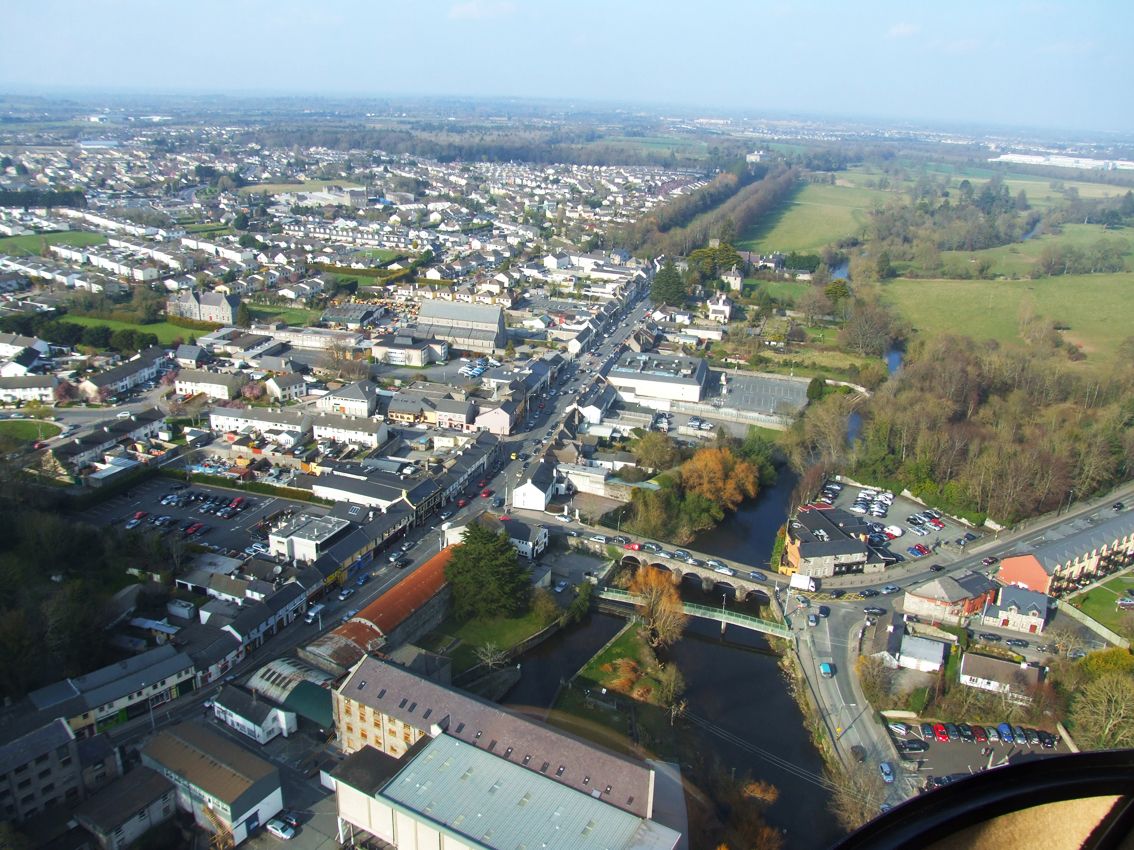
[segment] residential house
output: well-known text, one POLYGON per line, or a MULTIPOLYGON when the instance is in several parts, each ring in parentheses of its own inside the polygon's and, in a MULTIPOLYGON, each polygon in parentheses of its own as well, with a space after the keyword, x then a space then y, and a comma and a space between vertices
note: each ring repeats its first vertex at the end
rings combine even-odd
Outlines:
POLYGON ((307 386, 306 379, 302 374, 291 372, 272 376, 265 383, 266 392, 269 397, 281 402, 287 402, 301 399, 307 392, 307 386))
POLYGON ((1030 634, 1041 634, 1052 613, 1052 599, 1041 593, 1010 585, 1001 587, 996 602, 987 601, 982 612, 982 620, 985 625, 999 627, 1030 634))
POLYGON ((183 396, 203 394, 211 399, 229 400, 238 396, 247 379, 242 375, 194 369, 181 369, 176 376, 175 385, 176 393, 183 396))
POLYGON ((320 410, 358 417, 368 417, 374 414, 377 404, 377 385, 367 379, 344 386, 321 397, 316 403, 316 407, 320 410))
POLYGON ((207 362, 209 358, 209 354, 202 346, 193 344, 187 344, 183 343, 175 350, 174 359, 181 368, 199 368, 207 362))
POLYGON ((139 353, 129 361, 102 372, 89 376, 79 383, 78 391, 87 401, 103 401, 147 382, 157 379, 168 360, 164 349, 152 347, 139 353))
POLYGON ((1034 667, 1024 663, 967 652, 962 656, 959 674, 959 682, 963 685, 1005 695, 1011 702, 1026 703, 1032 700, 1034 691, 1044 681, 1044 668, 1034 667))
POLYGON ((176 293, 169 296, 166 303, 167 314, 201 322, 217 323, 226 326, 235 325, 240 301, 239 296, 222 294, 218 292, 201 292, 191 290, 176 293))
POLYGON ((512 491, 512 503, 515 508, 533 510, 545 511, 554 495, 559 491, 554 465, 545 458, 540 458, 531 471, 527 479, 512 491))
POLYGON ((58 378, 54 375, 29 375, 20 377, 0 377, 0 401, 9 402, 28 402, 33 401, 49 404, 55 401, 55 390, 59 383, 58 378))
POLYGON ((726 294, 722 292, 718 292, 707 301, 709 319, 718 323, 727 325, 730 321, 733 304, 726 294))
POLYGON ((1126 511, 1106 520, 1069 535, 1041 545, 1029 553, 1004 557, 996 575, 1001 583, 1015 585, 1057 598, 1068 591, 1134 563, 1134 511, 1126 511))

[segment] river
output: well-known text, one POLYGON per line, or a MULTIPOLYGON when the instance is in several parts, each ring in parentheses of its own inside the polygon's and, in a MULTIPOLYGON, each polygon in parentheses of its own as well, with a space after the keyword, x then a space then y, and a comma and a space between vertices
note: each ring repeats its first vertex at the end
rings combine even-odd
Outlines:
MULTIPOLYGON (((722 639, 718 622, 693 619, 684 636, 669 652, 686 679, 688 712, 710 722, 712 731, 686 724, 682 733, 694 737, 697 748, 715 755, 726 769, 774 784, 780 790, 780 801, 768 809, 768 822, 786 832, 786 848, 808 850, 830 846, 842 835, 839 827, 827 810, 827 793, 817 782, 824 768, 803 724, 800 711, 788 692, 775 655, 762 635, 731 626, 722 639)), ((625 623, 621 617, 593 612, 587 621, 553 637, 520 658, 522 677, 505 699, 509 705, 542 713, 553 703, 562 678, 573 676, 625 623)), ((798 479, 790 469, 782 468, 776 484, 729 516, 718 528, 697 538, 692 547, 706 553, 763 567, 768 562, 778 528, 784 523, 790 496, 798 479)), ((691 602, 742 608, 753 614, 761 613, 756 601, 738 604, 729 592, 724 600, 720 591, 703 592, 698 581, 682 583, 682 596, 691 602)))

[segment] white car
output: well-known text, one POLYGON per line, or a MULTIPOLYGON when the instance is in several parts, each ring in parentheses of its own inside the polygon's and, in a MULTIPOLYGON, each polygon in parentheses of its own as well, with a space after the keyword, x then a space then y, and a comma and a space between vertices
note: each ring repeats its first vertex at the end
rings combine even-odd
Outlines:
POLYGON ((283 840, 290 840, 295 836, 296 832, 292 827, 277 818, 272 818, 266 825, 266 830, 274 836, 283 840))
POLYGON ((554 592, 560 593, 566 589, 570 584, 565 580, 560 580, 555 584, 554 588, 554 592))
POLYGON ((561 522, 567 523, 571 522, 571 517, 567 514, 557 514, 556 519, 561 522))

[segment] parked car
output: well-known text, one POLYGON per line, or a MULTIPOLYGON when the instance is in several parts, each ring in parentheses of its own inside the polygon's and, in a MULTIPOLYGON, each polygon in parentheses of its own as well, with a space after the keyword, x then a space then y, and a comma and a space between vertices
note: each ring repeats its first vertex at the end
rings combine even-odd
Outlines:
POLYGON ((589 540, 598 543, 602 544, 606 544, 608 541, 607 536, 599 534, 595 534, 590 536, 589 540))
POLYGON ((882 594, 888 594, 886 595, 897 593, 899 592, 900 588, 899 586, 891 584, 887 584, 880 589, 882 594))
POLYGON ((274 818, 268 821, 265 828, 272 835, 283 840, 290 840, 294 837, 296 833, 295 829, 279 818, 274 818))
POLYGON ((722 574, 730 577, 736 575, 736 570, 730 567, 723 565, 714 568, 714 572, 722 574))
POLYGON ((881 616, 886 613, 886 609, 876 606, 867 606, 863 608, 864 614, 875 616, 881 616))
POLYGON ((632 542, 625 543, 623 547, 625 550, 636 551, 640 551, 642 548, 641 544, 637 542, 631 541, 632 542))
POLYGON ((887 725, 891 732, 897 735, 904 736, 908 735, 910 731, 910 726, 903 722, 892 722, 887 725))
POLYGON ((897 747, 900 753, 921 753, 929 751, 929 744, 922 740, 914 739, 912 740, 903 740, 897 742, 897 747))
POLYGON ((1002 640, 1001 636, 994 633, 985 632, 979 633, 978 637, 985 642, 993 643, 997 643, 1002 640))
POLYGON ((933 727, 934 736, 938 742, 948 743, 950 739, 945 725, 941 723, 937 723, 933 727))
POLYGON ((880 771, 883 781, 887 784, 892 784, 896 780, 892 766, 889 762, 881 762, 879 766, 880 771))
POLYGON ((1018 638, 1010 638, 1005 641, 1006 645, 1017 648, 1027 648, 1030 643, 1026 640, 1018 638))

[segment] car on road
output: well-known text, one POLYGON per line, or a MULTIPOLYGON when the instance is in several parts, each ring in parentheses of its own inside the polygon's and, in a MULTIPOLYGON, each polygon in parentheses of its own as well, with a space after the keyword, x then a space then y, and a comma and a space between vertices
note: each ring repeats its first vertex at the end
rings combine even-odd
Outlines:
POLYGON ((641 545, 642 550, 651 553, 657 554, 662 551, 661 546, 657 544, 652 542, 646 542, 641 545))
POLYGON ((883 586, 880 590, 881 593, 886 595, 898 593, 901 587, 892 584, 888 584, 883 586))
POLYGON ((624 536, 617 536, 612 538, 611 542, 617 545, 624 545, 630 542, 630 539, 624 536))
POLYGON ((886 613, 886 609, 876 606, 867 606, 863 608, 864 614, 874 616, 881 616, 886 613))
POLYGON ((344 601, 348 599, 355 594, 355 588, 344 588, 338 593, 338 598, 340 601, 344 601))
POLYGON ((864 598, 870 598, 875 597, 879 595, 879 591, 871 588, 867 588, 860 591, 860 595, 864 598))
POLYGON ((556 517, 557 521, 568 523, 572 521, 570 516, 567 514, 557 514, 556 517))
POLYGON ((447 510, 442 512, 438 515, 440 520, 445 521, 452 517, 452 511, 447 510))
POLYGON ((492 491, 488 488, 484 488, 480 494, 481 498, 488 498, 492 495, 492 491))
POLYGON ((722 562, 716 559, 706 559, 706 565, 711 568, 716 569, 720 567, 725 566, 722 562))
POLYGON ((559 580, 554 587, 554 592, 559 593, 563 592, 570 584, 565 580, 559 580))
POLYGON ((1010 638, 1005 641, 1006 645, 1017 648, 1026 648, 1030 645, 1027 640, 1016 638, 1010 638))
POLYGON ((283 840, 290 840, 295 837, 296 833, 295 829, 279 818, 274 818, 268 821, 265 828, 272 835, 283 840))
POLYGON ((1112 505, 1112 510, 1116 512, 1120 512, 1124 510, 1125 506, 1123 502, 1119 501, 1112 505))
POLYGON ((940 572, 945 570, 944 566, 940 564, 934 564, 929 567, 930 572, 940 572))
POLYGON ((895 780, 895 777, 892 765, 888 762, 881 762, 879 766, 880 773, 884 782, 887 784, 893 784, 895 780))
POLYGON ((758 571, 750 571, 748 574, 748 578, 754 581, 764 582, 768 581, 767 580, 766 576, 762 573, 758 571))
POLYGON ((594 534, 589 537, 590 541, 602 544, 608 543, 608 538, 604 535, 598 534, 594 534))
POLYGON ((714 572, 728 576, 732 577, 737 575, 737 571, 730 567, 723 565, 714 568, 714 572))
POLYGON ((985 566, 991 566, 997 563, 999 559, 994 556, 989 556, 982 559, 981 563, 985 566))
POLYGON ((704 566, 704 562, 700 559, 693 557, 691 557, 686 560, 686 564, 697 567, 704 566))
POLYGON ((1003 638, 998 634, 986 632, 978 633, 978 637, 982 640, 991 643, 999 643, 1003 638))
POLYGON ((623 545, 624 550, 636 551, 640 551, 642 548, 641 544, 637 542, 632 541, 627 543, 623 545))

